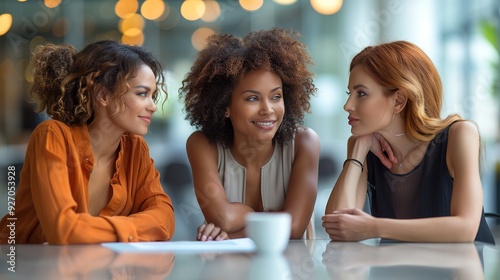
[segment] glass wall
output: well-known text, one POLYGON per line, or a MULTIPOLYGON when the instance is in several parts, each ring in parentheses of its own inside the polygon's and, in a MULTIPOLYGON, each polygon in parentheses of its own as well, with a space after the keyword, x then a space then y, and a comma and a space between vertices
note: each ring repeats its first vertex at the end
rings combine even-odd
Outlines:
MULTIPOLYGON (((107 38, 144 46, 152 51, 166 65, 169 97, 162 110, 156 114, 150 132, 146 137, 165 186, 175 203, 178 226, 175 239, 194 238, 195 228, 204 221, 193 193, 191 176, 185 152, 185 139, 194 130, 184 118, 182 105, 177 99, 177 92, 199 49, 203 48, 205 38, 214 33, 230 33, 241 37, 251 31, 275 27, 290 28, 299 32, 315 63, 312 68, 319 91, 312 101, 312 113, 306 117, 305 124, 320 134, 322 145, 319 192, 316 205, 317 233, 324 236, 320 220, 327 199, 346 154, 346 140, 351 133, 347 121, 347 114, 343 111, 350 59, 366 46, 395 40, 408 40, 420 46, 435 63, 442 76, 445 94, 443 115, 457 113, 478 123, 484 141, 483 164, 483 183, 486 211, 497 211, 500 164, 500 139, 499 48, 500 30, 498 1, 434 0, 352 0, 348 1, 292 0, 227 0, 211 1, 189 0, 139 0, 38 0, 18 1, 10 0, 0 2, 0 166, 5 170, 7 165, 22 164, 25 146, 31 131, 46 115, 33 113, 29 104, 25 101, 31 81, 29 62, 31 52, 35 46, 47 42, 72 44, 79 49, 89 42, 107 38)), ((0 198, 0 213, 6 212, 7 200, 0 198)), ((6 186, 6 179, 0 175, 0 186, 6 186)), ((5 195, 6 188, 1 187, 0 194, 5 195)))

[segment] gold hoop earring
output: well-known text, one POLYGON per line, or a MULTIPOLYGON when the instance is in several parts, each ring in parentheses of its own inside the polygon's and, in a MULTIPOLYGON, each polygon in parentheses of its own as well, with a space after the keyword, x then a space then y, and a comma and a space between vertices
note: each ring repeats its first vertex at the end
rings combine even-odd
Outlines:
POLYGON ((392 130, 392 125, 394 120, 395 114, 396 113, 393 113, 393 117, 392 118, 391 123, 390 127, 391 125, 390 131, 393 136, 399 137, 405 134, 404 130, 402 133, 399 133, 395 134, 392 130))

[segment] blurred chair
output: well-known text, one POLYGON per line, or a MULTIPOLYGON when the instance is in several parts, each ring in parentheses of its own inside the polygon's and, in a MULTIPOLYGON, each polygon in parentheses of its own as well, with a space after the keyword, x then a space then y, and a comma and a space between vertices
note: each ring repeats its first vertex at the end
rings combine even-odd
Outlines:
POLYGON ((494 238, 496 243, 499 244, 500 242, 500 229, 499 225, 500 219, 500 213, 492 212, 485 212, 484 215, 486 219, 487 217, 487 223, 489 226, 494 238), (488 217, 489 218, 495 221, 488 221, 488 217))
POLYGON ((191 169, 189 163, 181 158, 176 158, 169 162, 164 167, 159 169, 161 174, 161 180, 164 191, 168 194, 171 199, 175 211, 176 225, 175 232, 171 240, 195 240, 197 227, 203 222, 204 218, 195 197, 191 169))
POLYGON ((321 182, 331 179, 338 171, 338 167, 333 159, 330 155, 321 155, 319 160, 318 173, 318 180, 321 182))
POLYGON ((172 190, 179 189, 184 186, 192 184, 192 179, 191 170, 188 164, 183 162, 178 161, 174 161, 167 164, 161 173, 162 181, 166 186, 168 188, 172 190))
POLYGON ((493 218, 500 219, 500 215, 499 213, 489 212, 485 212, 484 214, 486 218, 493 218))

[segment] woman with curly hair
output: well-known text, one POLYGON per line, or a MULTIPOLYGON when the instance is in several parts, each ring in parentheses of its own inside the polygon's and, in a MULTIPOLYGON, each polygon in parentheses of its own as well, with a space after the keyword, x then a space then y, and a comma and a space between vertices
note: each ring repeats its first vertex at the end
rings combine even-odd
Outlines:
POLYGON ((170 198, 164 192, 160 183, 160 177, 149 154, 148 146, 142 136, 147 133, 153 115, 157 109, 156 101, 164 86, 164 77, 161 65, 150 53, 139 47, 128 46, 112 41, 100 41, 88 45, 78 53, 73 46, 48 44, 40 47, 33 55, 34 83, 30 92, 38 113, 44 111, 52 118, 38 125, 30 137, 15 199, 17 208, 0 221, 0 243, 41 243, 62 244, 167 240, 174 234, 174 212, 170 198), (15 233, 7 226, 16 218, 15 233))
POLYGON ((348 156, 328 201, 323 219, 323 225, 332 240, 357 241, 369 238, 381 238, 412 242, 471 242, 475 240, 490 243, 495 243, 483 213, 483 194, 479 169, 480 139, 477 125, 454 114, 441 119, 442 86, 439 74, 433 63, 419 47, 407 41, 397 41, 368 47, 355 56, 351 62, 348 89, 348 99, 344 106, 352 134, 347 143, 348 156), (367 193, 371 207, 371 216, 362 211, 367 193))
POLYGON ((308 65, 312 63, 304 44, 299 41, 297 33, 282 28, 250 33, 241 39, 229 34, 218 34, 210 37, 206 48, 199 53, 179 92, 185 103, 186 118, 198 129, 187 139, 186 148, 193 175, 195 193, 206 222, 198 228, 197 239, 202 241, 241 237, 245 236, 245 214, 252 212, 288 212, 292 216, 291 239, 303 238, 307 229, 308 235, 313 233, 311 222, 317 192, 318 166, 320 148, 319 137, 313 130, 302 126, 304 114, 310 111, 310 98, 316 91, 308 65))

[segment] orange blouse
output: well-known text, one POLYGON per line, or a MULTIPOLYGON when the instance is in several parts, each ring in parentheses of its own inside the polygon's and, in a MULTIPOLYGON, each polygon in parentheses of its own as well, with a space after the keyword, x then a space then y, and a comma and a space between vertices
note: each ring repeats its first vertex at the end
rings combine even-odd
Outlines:
POLYGON ((111 242, 118 241, 123 242, 169 240, 173 235, 175 227, 174 210, 169 196, 165 194, 161 186, 159 173, 155 168, 145 141, 141 136, 124 134, 121 141, 114 174, 110 181, 110 200, 97 216, 93 216, 88 213, 88 185, 94 162, 89 133, 87 126, 70 126, 55 120, 46 120, 33 131, 28 145, 15 200, 15 209, 12 217, 9 213, 0 220, 0 243, 36 243, 66 244, 111 242), (16 231, 11 231, 12 225, 14 221, 16 231))

